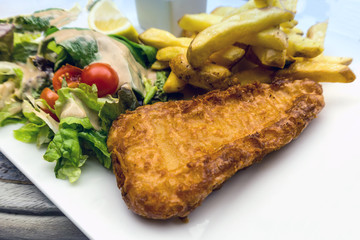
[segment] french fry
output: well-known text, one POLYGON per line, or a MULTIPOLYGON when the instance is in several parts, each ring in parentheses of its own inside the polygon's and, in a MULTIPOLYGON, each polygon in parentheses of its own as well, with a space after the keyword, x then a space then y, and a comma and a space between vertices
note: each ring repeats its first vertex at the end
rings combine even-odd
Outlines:
POLYGON ((214 9, 214 10, 210 13, 214 15, 223 16, 221 17, 227 16, 233 12, 233 11, 237 9, 233 7, 226 7, 222 6, 224 7, 218 7, 214 9))
POLYGON ((289 21, 293 19, 294 15, 288 11, 283 10, 276 8, 267 8, 263 9, 252 9, 231 17, 228 21, 224 21, 209 27, 202 31, 194 38, 189 47, 187 54, 190 64, 195 68, 201 66, 211 54, 237 42, 244 38, 249 34, 253 34, 275 26, 283 22, 289 21))
POLYGON ((235 46, 230 46, 228 47, 217 52, 216 52, 209 57, 210 61, 211 61, 216 64, 229 68, 240 60, 244 55, 245 54, 245 50, 242 48, 235 46))
POLYGON ((286 60, 286 50, 282 50, 280 51, 269 48, 266 48, 253 46, 251 49, 254 54, 261 63, 263 65, 267 66, 280 68, 284 68, 286 60))
POLYGON ((345 65, 335 63, 323 62, 305 60, 303 61, 297 61, 292 64, 288 68, 277 71, 276 77, 283 77, 295 79, 300 79, 309 78, 316 81, 321 82, 331 82, 348 83, 354 81, 356 77, 349 67, 345 65))
POLYGON ((250 34, 246 36, 239 40, 239 42, 249 45, 254 46, 258 46, 268 48, 272 48, 276 50, 283 50, 287 48, 288 46, 287 35, 282 31, 277 28, 271 28, 260 32, 256 34, 250 34))
POLYGON ((163 87, 163 90, 167 93, 173 93, 178 92, 182 90, 183 90, 187 83, 184 81, 180 79, 171 71, 163 87))
POLYGON ((296 13, 297 7, 297 1, 299 0, 288 0, 284 1, 280 0, 275 0, 278 2, 280 2, 285 9, 290 11, 294 13, 296 13))
POLYGON ((347 65, 347 66, 351 64, 353 59, 348 57, 344 57, 328 56, 320 55, 314 58, 311 58, 311 61, 326 62, 330 63, 334 63, 338 64, 347 65))
POLYGON ((164 30, 154 28, 150 28, 139 35, 139 38, 144 44, 152 46, 158 49, 170 46, 177 46, 188 47, 190 43, 193 40, 190 38, 184 38, 186 37, 178 38, 176 37, 172 34, 171 33, 164 30))
POLYGON ((181 33, 181 36, 184 37, 193 39, 197 34, 197 32, 195 32, 183 30, 181 33))
MULTIPOLYGON (((288 47, 287 39, 287 35, 282 31, 277 28, 272 28, 264 30, 258 33, 245 36, 240 42, 249 45, 257 46, 261 46, 269 48, 273 48, 277 50, 282 50, 288 47)), ((185 24, 179 26, 186 30, 199 32, 206 28, 219 22, 214 21, 214 22, 209 21, 205 20, 207 16, 211 16, 211 14, 204 15, 198 14, 188 15, 193 17, 193 19, 188 18, 186 23, 189 27, 186 28, 185 24)), ((180 25, 181 19, 179 23, 180 25)))
POLYGON ((249 60, 246 55, 246 57, 243 58, 231 68, 231 70, 232 74, 233 74, 246 70, 258 67, 258 64, 256 64, 252 61, 249 60))
POLYGON ((159 61, 157 60, 152 64, 151 69, 156 70, 163 70, 169 68, 169 62, 167 61, 159 61))
POLYGON ((232 78, 233 78, 233 82, 236 83, 243 85, 249 84, 257 82, 262 83, 269 83, 272 81, 272 77, 275 71, 266 69, 259 67, 254 67, 256 68, 247 69, 234 74, 232 78))
POLYGON ((185 14, 178 22, 179 27, 186 31, 199 32, 210 26, 211 26, 220 22, 223 18, 222 16, 212 14, 200 13, 198 14, 185 14))
POLYGON ((219 65, 208 63, 203 64, 200 68, 193 68, 189 63, 185 55, 178 55, 170 61, 170 66, 175 75, 182 80, 194 86, 208 90, 211 90, 221 88, 225 88, 229 86, 223 81, 232 75, 229 69, 225 67, 219 65))
POLYGON ((254 0, 254 2, 257 8, 264 8, 269 6, 268 3, 268 1, 266 0, 254 0))
POLYGON ((280 27, 283 28, 291 29, 295 27, 298 23, 298 21, 294 19, 293 20, 286 22, 280 24, 280 27))
MULTIPOLYGON (((296 12, 297 0, 285 0, 287 1, 281 0, 264 0, 262 1, 258 0, 258 2, 263 2, 267 2, 267 5, 264 7, 269 7, 271 6, 276 7, 293 12, 294 13, 296 12)), ((262 4, 265 5, 264 3, 262 4)))
POLYGON ((324 46, 325 39, 328 23, 326 20, 325 22, 321 22, 314 25, 309 28, 307 32, 307 37, 311 39, 320 43, 323 48, 324 46))
POLYGON ((228 19, 235 15, 238 15, 249 10, 257 8, 254 0, 250 0, 238 8, 236 8, 232 11, 228 13, 228 14, 224 16, 223 21, 228 19))
POLYGON ((288 37, 288 42, 289 46, 287 50, 288 51, 288 55, 294 57, 302 57, 311 58, 315 57, 319 55, 323 52, 324 49, 321 42, 315 41, 311 39, 295 34, 289 34, 288 37))
POLYGON ((295 27, 291 28, 286 28, 285 26, 285 28, 280 26, 280 29, 285 33, 288 35, 294 34, 302 36, 304 35, 304 32, 300 29, 295 27))
POLYGON ((177 39, 177 40, 179 44, 178 46, 184 47, 188 48, 186 47, 189 47, 190 44, 193 39, 194 38, 186 37, 180 37, 178 38, 177 39))
POLYGON ((180 54, 186 54, 187 48, 183 47, 175 46, 170 46, 161 49, 157 51, 156 58, 159 61, 169 61, 176 56, 180 54))

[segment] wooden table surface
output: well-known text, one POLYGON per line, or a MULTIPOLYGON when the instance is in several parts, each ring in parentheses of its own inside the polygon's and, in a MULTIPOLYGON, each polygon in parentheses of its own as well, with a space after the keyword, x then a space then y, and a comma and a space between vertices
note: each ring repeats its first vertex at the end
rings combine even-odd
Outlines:
POLYGON ((65 239, 69 240, 74 239, 86 239, 88 238, 49 200, 0 152, 0 239, 65 239))

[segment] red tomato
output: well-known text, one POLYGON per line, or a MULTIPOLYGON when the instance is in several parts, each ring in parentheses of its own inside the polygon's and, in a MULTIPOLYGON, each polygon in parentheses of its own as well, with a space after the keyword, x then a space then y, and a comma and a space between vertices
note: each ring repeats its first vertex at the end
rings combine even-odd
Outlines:
POLYGON ((52 113, 49 109, 42 109, 44 112, 49 114, 52 118, 58 122, 59 122, 59 118, 55 115, 57 114, 52 113))
MULTIPOLYGON (((58 98, 59 98, 58 94, 53 91, 49 88, 44 88, 40 95, 40 98, 45 100, 48 104, 50 107, 54 108, 55 103, 58 98)), ((50 110, 46 108, 42 108, 43 111, 49 114, 53 118, 57 121, 59 121, 59 120, 55 114, 50 111, 50 110)))
POLYGON ((79 85, 81 78, 82 71, 81 69, 71 65, 67 64, 66 64, 56 71, 53 78, 53 86, 55 91, 57 91, 61 88, 64 77, 69 87, 76 87, 79 85))
POLYGON ((97 86, 98 92, 98 97, 102 97, 108 94, 113 94, 116 92, 119 80, 118 76, 114 69, 108 64, 104 63, 93 63, 84 68, 84 69, 81 75, 81 82, 90 85, 90 86, 94 84, 97 86))
POLYGON ((40 98, 45 100, 51 108, 54 108, 55 102, 59 97, 58 94, 53 91, 49 88, 44 88, 40 95, 40 98))

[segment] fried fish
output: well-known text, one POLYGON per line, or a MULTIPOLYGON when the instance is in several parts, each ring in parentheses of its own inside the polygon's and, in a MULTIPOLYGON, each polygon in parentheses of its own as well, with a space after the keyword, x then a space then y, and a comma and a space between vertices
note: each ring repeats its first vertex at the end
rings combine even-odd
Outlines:
POLYGON ((297 137, 308 124, 321 110, 324 106, 324 102, 321 85, 311 80, 300 80, 292 81, 280 80, 270 84, 254 84, 243 86, 233 86, 224 91, 216 90, 191 100, 174 101, 143 106, 135 110, 122 115, 112 124, 108 139, 108 147, 112 154, 112 159, 118 186, 121 190, 123 198, 130 209, 136 213, 147 218, 160 219, 167 219, 175 216, 184 217, 197 207, 212 191, 220 186, 239 170, 259 161, 267 154, 282 147, 297 137))

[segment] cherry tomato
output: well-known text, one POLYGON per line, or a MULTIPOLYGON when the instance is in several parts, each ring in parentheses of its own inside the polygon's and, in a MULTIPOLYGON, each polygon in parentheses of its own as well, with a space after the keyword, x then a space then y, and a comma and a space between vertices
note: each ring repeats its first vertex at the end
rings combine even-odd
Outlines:
POLYGON ((69 87, 77 87, 79 84, 81 79, 82 69, 76 67, 68 64, 66 64, 56 71, 53 78, 53 85, 54 89, 56 92, 62 87, 62 83, 63 79, 65 79, 69 87))
MULTIPOLYGON (((48 104, 50 107, 54 108, 55 103, 58 98, 59 98, 58 94, 53 91, 49 88, 44 88, 40 95, 40 98, 45 100, 48 104)), ((48 109, 46 108, 42 108, 43 111, 49 114, 53 118, 57 121, 59 121, 58 117, 48 109)))
POLYGON ((90 86, 94 84, 97 86, 98 92, 98 97, 102 97, 108 94, 113 94, 116 92, 119 80, 119 78, 117 74, 113 68, 108 64, 104 63, 93 63, 84 68, 84 69, 81 75, 81 82, 90 85, 90 86))
POLYGON ((40 95, 40 98, 45 100, 51 108, 54 108, 55 103, 58 98, 59 98, 58 94, 53 91, 49 88, 44 88, 40 95))
POLYGON ((55 114, 48 109, 43 109, 42 107, 42 109, 44 112, 49 114, 52 118, 58 122, 59 122, 59 118, 55 115, 57 114, 55 114))

